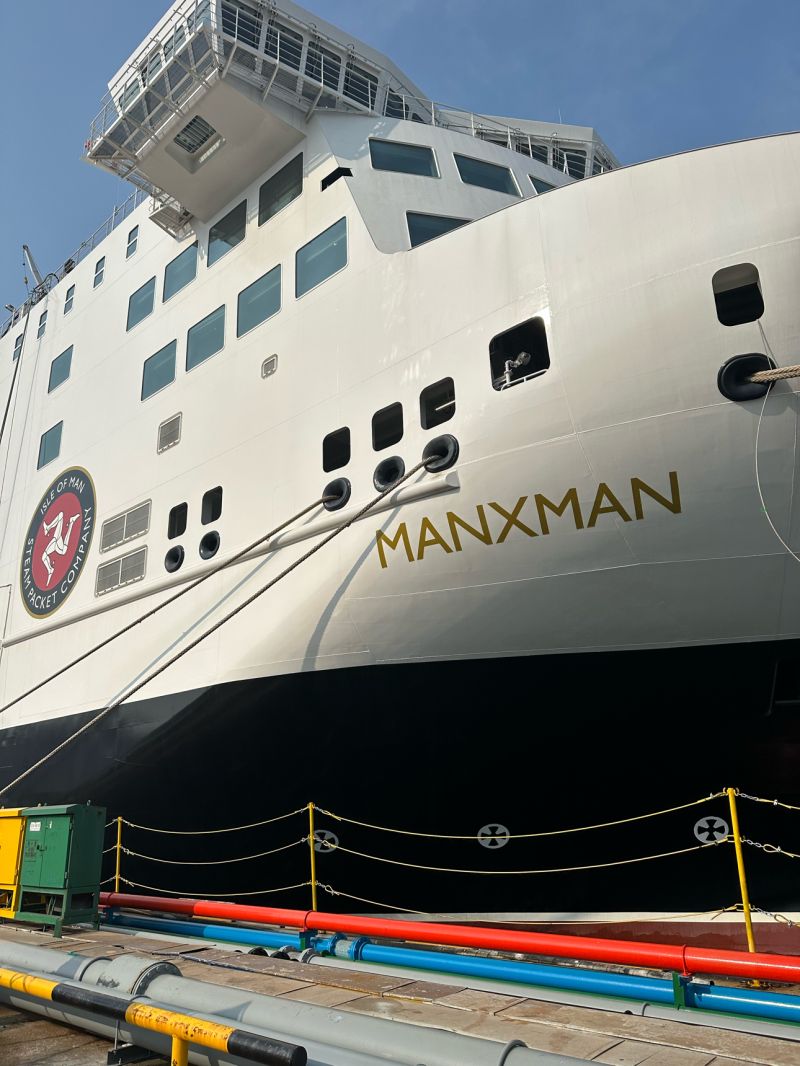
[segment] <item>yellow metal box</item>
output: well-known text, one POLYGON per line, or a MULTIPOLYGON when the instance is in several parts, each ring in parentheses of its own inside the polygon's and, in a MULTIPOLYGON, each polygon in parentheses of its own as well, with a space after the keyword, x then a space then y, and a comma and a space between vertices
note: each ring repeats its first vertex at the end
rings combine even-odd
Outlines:
POLYGON ((25 825, 25 820, 21 815, 21 808, 11 809, 1 808, 0 813, 0 918, 13 918, 18 906, 19 892, 19 876, 25 825))

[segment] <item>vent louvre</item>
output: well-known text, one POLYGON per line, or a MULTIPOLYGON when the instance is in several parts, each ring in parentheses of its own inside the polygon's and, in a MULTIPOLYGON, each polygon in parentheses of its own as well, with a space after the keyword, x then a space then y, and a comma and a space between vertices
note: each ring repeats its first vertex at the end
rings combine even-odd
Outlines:
POLYGON ((97 572, 95 595, 100 596, 119 588, 143 579, 146 571, 147 548, 145 547, 99 566, 97 572))
POLYGON ((177 445, 181 441, 182 421, 182 414, 180 413, 163 422, 158 428, 157 452, 159 454, 166 450, 177 445))
POLYGON ((174 138, 174 143, 180 147, 190 155, 193 155, 208 143, 218 132, 205 120, 201 116, 197 115, 188 122, 174 138))
POLYGON ((124 513, 106 521, 102 527, 100 549, 101 553, 108 551, 117 546, 148 532, 150 523, 151 501, 147 501, 124 513))

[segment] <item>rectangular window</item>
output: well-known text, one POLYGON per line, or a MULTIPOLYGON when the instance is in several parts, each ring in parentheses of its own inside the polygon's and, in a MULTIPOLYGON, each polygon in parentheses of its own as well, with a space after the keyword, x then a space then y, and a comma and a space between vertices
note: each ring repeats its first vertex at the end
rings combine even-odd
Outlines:
POLYGON ((146 571, 147 548, 143 547, 133 552, 99 566, 97 572, 95 595, 100 596, 113 590, 143 579, 146 571))
POLYGON ((198 242, 194 243, 182 252, 166 266, 164 278, 163 295, 164 303, 195 279, 197 270, 198 242))
POLYGON ((532 175, 528 176, 537 194, 543 194, 557 187, 552 184, 532 175))
POLYGON ((103 257, 97 261, 95 268, 93 286, 96 289, 103 281, 104 277, 105 257, 103 257))
POLYGON ((351 62, 346 65, 343 89, 344 95, 370 109, 374 109, 377 90, 378 80, 376 76, 351 62))
POLYGON ((299 71, 303 44, 303 38, 301 34, 294 30, 275 21, 270 21, 267 31, 265 46, 265 51, 267 55, 278 59, 281 63, 299 71))
POLYGON ((23 341, 24 337, 24 333, 20 333, 15 340, 12 359, 14 362, 18 359, 22 351, 23 341))
POLYGON ((338 88, 339 78, 341 67, 341 57, 312 39, 308 45, 305 70, 305 75, 334 90, 338 88))
POLYGON ((329 472, 346 466, 350 462, 351 452, 350 430, 347 426, 327 434, 323 441, 323 471, 329 472))
POLYGON ((143 367, 141 398, 143 401, 158 392, 173 382, 175 378, 177 342, 174 340, 145 361, 143 367))
POLYGON ((208 359, 221 350, 224 344, 225 306, 223 305, 189 329, 187 337, 186 370, 190 370, 208 359))
POLYGON ((237 338, 242 336, 280 311, 281 305, 281 269, 280 264, 264 275, 241 292, 238 297, 237 314, 237 338))
POLYGON ((379 451, 401 441, 403 434, 403 413, 402 404, 395 403, 375 413, 372 419, 372 441, 374 450, 379 451))
POLYGON ((168 519, 168 539, 174 539, 184 534, 187 526, 188 506, 185 502, 174 506, 170 511, 168 519))
POLYGON ((259 194, 259 205, 258 226, 262 225, 285 207, 301 194, 303 189, 303 157, 302 152, 279 170, 260 187, 259 194))
POLYGON ((147 501, 103 523, 101 533, 100 552, 104 553, 128 541, 144 535, 149 531, 151 511, 151 501, 147 501))
POLYGON ((71 369, 71 362, 73 351, 73 346, 71 346, 52 361, 50 371, 48 389, 48 394, 69 378, 71 369))
POLYGON ((137 249, 139 228, 137 224, 129 233, 127 239, 126 258, 132 257, 135 253, 137 249))
POLYGON ((455 413, 455 400, 454 383, 452 378, 445 378, 427 387, 420 395, 420 414, 422 429, 430 429, 451 419, 455 413))
POLYGON ((129 331, 152 313, 154 304, 156 278, 153 277, 131 295, 129 301, 126 330, 129 331))
POLYGON ((721 269, 712 276, 712 287, 719 321, 726 326, 733 326, 759 320, 763 314, 765 309, 758 270, 753 264, 743 263, 721 269))
POLYGON ((45 335, 48 313, 47 309, 40 314, 37 335, 38 340, 45 335))
POLYGON ((513 385, 544 373, 551 366, 545 325, 543 318, 537 317, 526 321, 492 338, 489 345, 490 367, 493 387, 500 392, 513 385))
POLYGON ((201 520, 202 524, 209 524, 218 520, 222 513, 222 508, 223 490, 221 486, 217 486, 203 494, 201 512, 201 520))
POLYGON ((385 140, 370 139, 369 144, 372 165, 374 169, 424 176, 438 177, 433 150, 426 146, 404 144, 385 140))
POLYGON ((218 261, 244 239, 246 231, 247 200, 244 200, 210 228, 209 235, 207 261, 209 267, 218 261))
POLYGON ((261 28, 261 13, 250 5, 245 4, 240 0, 223 0, 222 7, 222 24, 224 33, 233 37, 254 48, 258 47, 261 28))
POLYGON ((454 154, 456 163, 462 182, 500 192, 516 197, 520 196, 519 189, 509 168, 485 161, 462 155, 454 154))
POLYGON ((414 212, 407 212, 407 220, 410 242, 412 248, 416 247, 466 224, 470 220, 458 218, 431 215, 414 212))
POLYGON ((63 311, 64 315, 68 314, 72 309, 74 301, 75 286, 73 283, 66 291, 64 307, 63 311))
POLYGON ((296 296, 300 297, 342 269, 347 265, 347 219, 343 218, 296 252, 296 296))
POLYGON ((56 458, 60 453, 60 449, 63 425, 63 422, 59 422, 43 434, 40 440, 40 445, 37 464, 37 469, 41 468, 56 458))

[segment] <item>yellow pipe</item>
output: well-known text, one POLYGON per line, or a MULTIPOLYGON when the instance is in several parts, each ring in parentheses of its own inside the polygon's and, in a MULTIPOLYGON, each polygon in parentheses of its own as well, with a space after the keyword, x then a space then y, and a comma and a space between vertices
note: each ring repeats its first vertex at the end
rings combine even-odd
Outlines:
POLYGON ((737 808, 734 788, 727 788, 730 808, 733 840, 735 848, 738 872, 745 923, 748 948, 749 952, 754 953, 756 949, 753 931, 749 896, 742 850, 737 808))
POLYGON ((56 986, 57 982, 7 969, 0 968, 0 986, 18 992, 22 992, 39 999, 51 1000, 53 990, 56 986))
POLYGON ((171 1066, 188 1066, 189 1061, 188 1057, 189 1045, 177 1036, 173 1036, 171 1048, 171 1066))
POLYGON ((115 870, 114 889, 115 893, 119 893, 120 889, 121 846, 122 838, 122 818, 118 816, 117 821, 116 865, 115 870))
POLYGON ((134 1003, 125 1011, 125 1020, 132 1025, 152 1031, 169 1034, 175 1040, 194 1043, 220 1051, 226 1051, 229 1038, 235 1030, 231 1027, 141 1003, 134 1003))
POLYGON ((314 806, 313 802, 308 802, 309 822, 309 836, 310 862, 311 888, 312 910, 318 910, 317 901, 316 856, 315 845, 314 806))

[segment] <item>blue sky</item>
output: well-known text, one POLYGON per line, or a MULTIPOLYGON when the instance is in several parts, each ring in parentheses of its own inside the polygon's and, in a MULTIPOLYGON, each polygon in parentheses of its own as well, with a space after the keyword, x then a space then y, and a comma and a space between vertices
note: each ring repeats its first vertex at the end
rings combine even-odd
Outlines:
MULTIPOLYGON (((435 100, 489 113, 593 125, 624 163, 721 142, 800 128, 800 0, 534 0, 306 0, 313 11, 385 53, 435 100)), ((129 194, 124 186, 81 161, 81 148, 108 80, 169 6, 165 0, 73 0, 68 4, 52 1, 3 5, 3 62, 0 66, 0 202, 4 207, 0 236, 0 305, 23 300, 21 244, 29 243, 43 272, 57 267, 129 194)))

